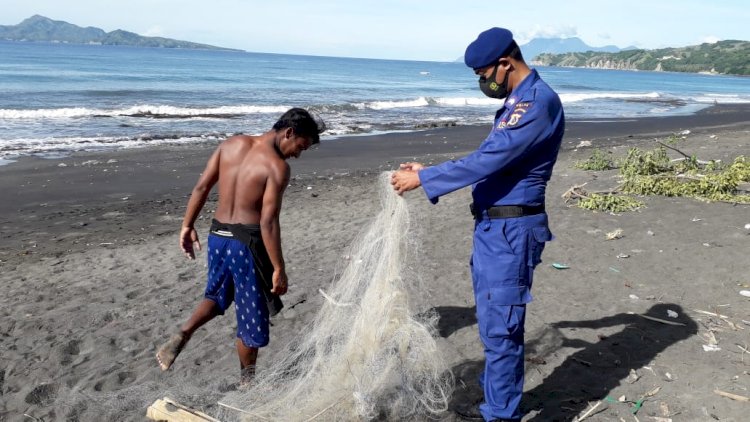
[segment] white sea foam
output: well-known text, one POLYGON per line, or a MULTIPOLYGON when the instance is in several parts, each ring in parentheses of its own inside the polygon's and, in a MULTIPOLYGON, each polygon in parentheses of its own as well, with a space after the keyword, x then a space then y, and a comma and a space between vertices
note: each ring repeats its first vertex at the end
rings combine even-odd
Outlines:
POLYGON ((415 99, 391 101, 376 101, 364 103, 358 103, 354 106, 361 109, 384 110, 399 108, 412 108, 430 106, 426 97, 420 97, 415 99))
POLYGON ((486 97, 445 97, 441 98, 436 98, 435 101, 438 105, 445 106, 455 107, 466 106, 491 106, 498 107, 501 103, 499 100, 486 97))
POLYGON ((226 106, 207 108, 194 108, 159 105, 151 105, 145 104, 125 108, 113 109, 95 109, 75 107, 71 108, 40 109, 30 110, 8 109, 0 109, 0 119, 53 119, 104 116, 112 117, 119 116, 146 116, 150 115, 159 116, 182 117, 188 118, 198 116, 227 116, 251 114, 264 114, 271 113, 276 114, 285 112, 290 107, 282 106, 256 106, 252 105, 226 106))
POLYGON ((658 92, 642 93, 605 92, 587 92, 585 93, 563 93, 559 94, 560 98, 563 103, 572 103, 595 99, 609 99, 607 98, 616 99, 658 99, 662 96, 658 92))
POLYGON ((24 155, 46 154, 62 152, 67 153, 78 151, 92 151, 119 148, 133 148, 172 144, 185 144, 218 140, 218 135, 171 137, 167 138, 137 137, 133 138, 113 137, 65 137, 59 138, 49 137, 45 138, 0 140, 0 160, 13 158, 24 155))
POLYGON ((713 104, 715 103, 720 104, 743 104, 750 103, 750 97, 733 94, 727 94, 708 93, 698 96, 692 98, 693 101, 704 104, 706 103, 713 104))

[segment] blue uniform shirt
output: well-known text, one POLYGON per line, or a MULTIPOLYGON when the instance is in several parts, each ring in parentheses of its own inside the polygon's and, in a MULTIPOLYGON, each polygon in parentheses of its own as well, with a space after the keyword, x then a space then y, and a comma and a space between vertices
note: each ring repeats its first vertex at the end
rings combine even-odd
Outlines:
POLYGON ((476 151, 465 157, 423 169, 419 173, 420 182, 431 203, 437 203, 440 196, 471 185, 475 209, 480 210, 496 205, 526 205, 531 206, 544 204, 546 183, 550 178, 564 132, 564 114, 560 98, 539 76, 535 69, 516 87, 496 114, 492 131, 476 151))

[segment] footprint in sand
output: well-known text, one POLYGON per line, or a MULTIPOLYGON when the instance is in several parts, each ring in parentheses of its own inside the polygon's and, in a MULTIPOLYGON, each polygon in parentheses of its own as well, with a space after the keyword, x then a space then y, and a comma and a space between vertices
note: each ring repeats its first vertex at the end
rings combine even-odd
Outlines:
POLYGON ((66 366, 72 363, 73 357, 78 355, 80 352, 80 340, 72 340, 62 347, 60 351, 61 356, 60 363, 62 366, 66 366))
POLYGON ((53 403, 57 396, 58 384, 48 384, 44 383, 46 384, 41 384, 35 387, 30 393, 26 395, 25 400, 26 403, 34 405, 47 406, 53 403))

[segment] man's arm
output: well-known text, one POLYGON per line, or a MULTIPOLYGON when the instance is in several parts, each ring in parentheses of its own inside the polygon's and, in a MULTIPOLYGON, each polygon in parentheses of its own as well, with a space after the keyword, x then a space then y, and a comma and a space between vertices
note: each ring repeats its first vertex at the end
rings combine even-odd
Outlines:
POLYGON ((266 184, 263 199, 260 220, 261 235, 270 260, 274 268, 272 281, 273 285, 271 292, 280 295, 286 294, 287 288, 287 276, 285 270, 285 265, 281 247, 281 241, 279 217, 284 190, 288 184, 290 171, 287 163, 284 162, 278 165, 272 165, 266 184))
POLYGON ((201 248, 197 233, 194 228, 194 223, 205 203, 209 193, 218 180, 219 174, 219 167, 221 147, 217 148, 208 161, 206 167, 192 191, 187 207, 183 221, 180 236, 180 241, 181 249, 189 259, 195 259, 195 254, 193 244, 197 245, 199 251, 201 248))
POLYGON ((458 160, 445 162, 422 170, 418 175, 422 186, 428 198, 432 203, 436 203, 439 197, 446 194, 478 182, 494 173, 509 167, 528 154, 533 153, 536 148, 544 147, 544 143, 563 121, 563 113, 561 108, 552 108, 532 105, 524 115, 512 123, 502 128, 495 128, 483 142, 478 150, 458 160))

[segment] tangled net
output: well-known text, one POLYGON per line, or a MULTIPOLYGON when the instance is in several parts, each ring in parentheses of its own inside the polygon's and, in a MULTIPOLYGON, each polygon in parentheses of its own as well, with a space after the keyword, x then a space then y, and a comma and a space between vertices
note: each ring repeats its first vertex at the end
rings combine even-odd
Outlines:
POLYGON ((249 389, 225 396, 220 403, 224 410, 219 417, 223 420, 233 419, 310 421, 315 420, 364 420, 381 419, 394 420, 419 419, 445 411, 453 386, 453 378, 442 359, 433 336, 436 317, 428 313, 417 315, 412 310, 403 275, 409 216, 405 201, 394 193, 390 185, 390 172, 380 175, 379 186, 382 209, 372 223, 353 242, 348 265, 330 287, 320 292, 326 300, 309 327, 297 339, 278 354, 271 366, 259 372, 249 389))

